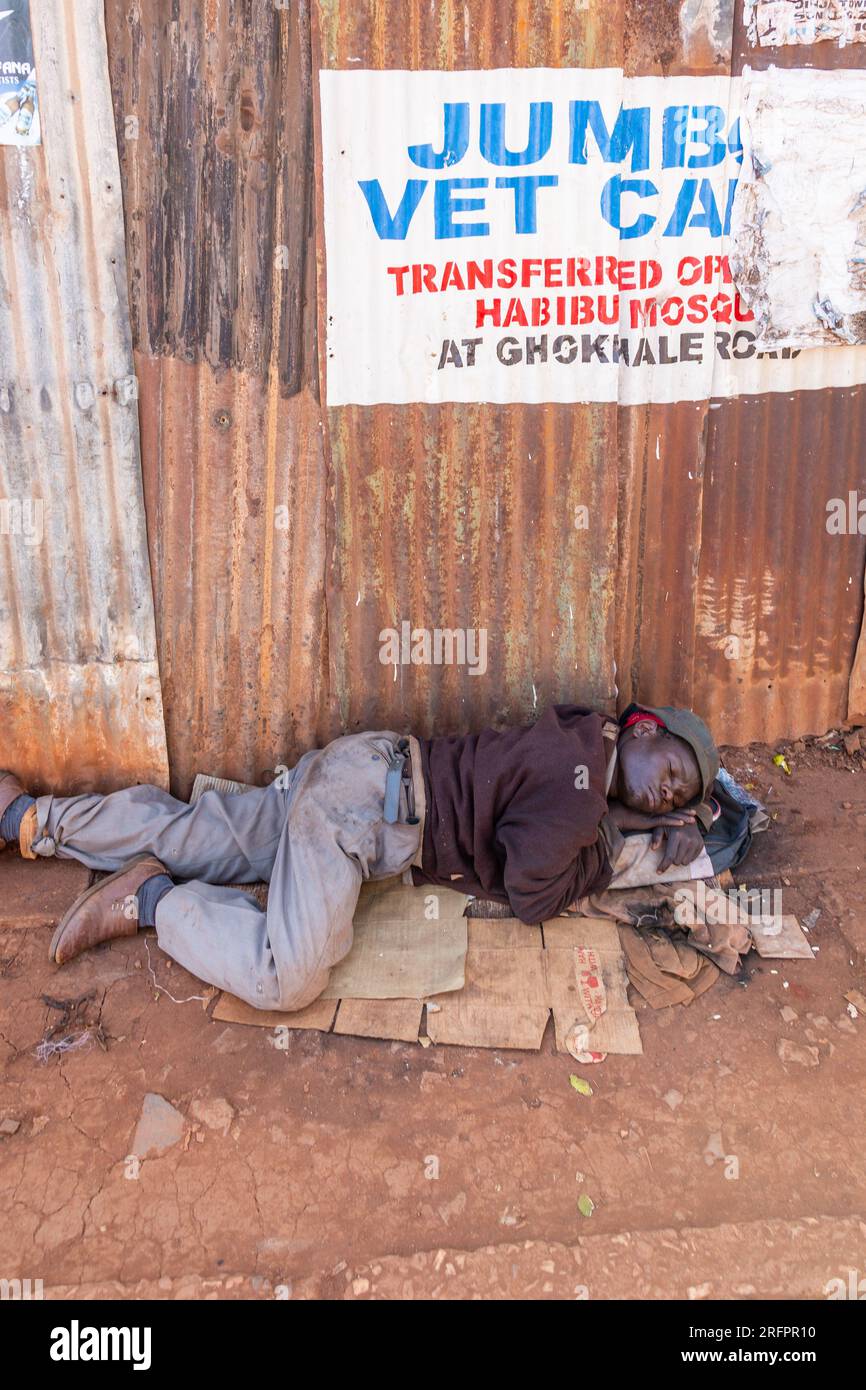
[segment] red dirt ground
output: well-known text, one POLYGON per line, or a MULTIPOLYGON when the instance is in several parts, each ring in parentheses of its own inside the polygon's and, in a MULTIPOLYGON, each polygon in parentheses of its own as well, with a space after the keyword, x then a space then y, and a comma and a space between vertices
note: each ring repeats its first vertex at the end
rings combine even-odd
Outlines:
POLYGON ((866 783, 862 757, 808 745, 788 754, 791 776, 774 767, 770 748, 728 750, 727 765, 767 800, 775 819, 736 877, 750 886, 783 886, 783 909, 802 918, 818 907, 815 961, 749 961, 743 983, 724 977, 692 1007, 639 1013, 645 1055, 583 1068, 553 1050, 550 1029, 540 1054, 381 1043, 308 1032, 292 1034, 286 1051, 263 1029, 213 1023, 198 1002, 176 1004, 153 988, 147 950, 158 982, 178 998, 202 993, 201 984, 161 954, 151 933, 111 944, 60 970, 47 964, 48 925, 82 884, 82 871, 70 865, 24 863, 7 851, 0 860, 0 1114, 20 1126, 0 1139, 0 1277, 42 1279, 46 1296, 367 1298, 371 1297, 822 1298, 830 1278, 866 1277, 866 1017, 847 1014, 845 992, 866 989, 866 783), (33 1051, 57 1017, 40 996, 70 998, 90 990, 106 1043, 40 1062, 33 1051), (187 1118, 185 1138, 135 1171, 126 1160, 146 1092, 161 1094, 187 1118), (195 1103, 219 1099, 233 1108, 228 1134, 194 1118, 195 1103), (783 1065, 776 1051, 780 1038, 818 1049, 818 1066, 783 1065), (593 1097, 580 1096, 568 1083, 575 1070, 592 1081, 593 1097), (577 1210, 582 1192, 596 1204, 589 1219, 577 1210))

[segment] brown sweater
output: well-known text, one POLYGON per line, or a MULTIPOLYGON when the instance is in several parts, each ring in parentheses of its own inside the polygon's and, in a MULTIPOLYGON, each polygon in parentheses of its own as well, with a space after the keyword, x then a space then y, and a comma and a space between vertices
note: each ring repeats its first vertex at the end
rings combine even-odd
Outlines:
POLYGON ((608 743, 602 736, 603 716, 575 705, 550 706, 532 726, 420 741, 427 802, 421 870, 414 870, 415 883, 436 883, 510 904, 517 917, 529 924, 556 916, 578 896, 607 887, 611 873, 598 827, 607 810, 605 783, 608 743), (574 787, 579 767, 587 768, 586 789, 574 787))

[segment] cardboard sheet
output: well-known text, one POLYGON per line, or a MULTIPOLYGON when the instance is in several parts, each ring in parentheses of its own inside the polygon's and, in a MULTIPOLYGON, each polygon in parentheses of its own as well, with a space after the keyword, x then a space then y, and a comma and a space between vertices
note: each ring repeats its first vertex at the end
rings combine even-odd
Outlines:
POLYGON ((337 1009, 337 1001, 329 999, 318 999, 304 1009, 291 1013, 257 1009, 224 991, 219 997, 210 1017, 216 1021, 247 1024, 270 1028, 283 1027, 294 1029, 314 1029, 322 1031, 330 1031, 337 1009))
POLYGON ((229 779, 221 778, 207 774, 197 773, 190 797, 190 804, 194 804, 206 790, 214 790, 228 794, 241 794, 258 789, 252 784, 246 784, 229 779))
POLYGON ((427 1032, 433 1042, 474 1046, 539 1050, 551 1010, 547 993, 542 935, 539 928, 525 926, 519 922, 471 920, 466 961, 466 984, 459 993, 440 996, 433 1001, 439 1008, 427 1012, 427 1032))
POLYGON ((580 1026, 587 1029, 583 1050, 630 1055, 643 1054, 637 1018, 627 999, 628 980, 617 925, 613 920, 569 918, 544 923, 545 957, 548 997, 553 1010, 557 1051, 567 1051, 566 1041, 580 1026), (604 1010, 597 1018, 593 1017, 586 989, 580 978, 586 973, 587 958, 590 954, 600 965, 604 1010))
MULTIPOLYGON (((211 1014, 217 1020, 270 1027, 313 1028, 354 1036, 409 1041, 418 1040, 424 1003, 427 999, 426 1035, 435 1043, 482 1047, 539 1050, 552 1009, 557 1049, 564 1052, 576 1029, 584 1028, 586 1050, 639 1055, 642 1051, 636 1016, 626 1000, 627 978, 616 924, 610 920, 585 918, 557 919, 535 928, 515 920, 447 919, 454 906, 447 903, 445 925, 468 928, 464 987, 411 997, 369 998, 353 997, 321 998, 300 1013, 290 1014, 256 1010, 224 994, 211 1014)), ((402 893, 386 898, 380 889, 367 896, 369 907, 363 952, 375 955, 378 941, 385 967, 401 978, 409 978, 419 938, 402 936, 403 948, 391 914, 402 893), (397 960, 400 948, 408 960, 397 960)), ((422 903, 425 895, 418 890, 406 890, 422 903)))
POLYGON ((640 1055, 642 1051, 637 1018, 627 999, 627 978, 616 923, 604 919, 562 918, 544 923, 543 932, 514 920, 470 920, 465 987, 460 993, 435 999, 439 1011, 427 1013, 427 1033, 434 1042, 489 1047, 539 1049, 552 1008, 557 1050, 568 1051, 567 1042, 579 1028, 585 1029, 581 1050, 640 1055), (586 989, 587 966, 598 967, 601 976, 592 990, 586 989), (603 1000, 603 1012, 597 1014, 591 1001, 603 1000))
POLYGON ((350 954, 333 969, 324 998, 381 999, 419 998, 463 988, 467 943, 466 896, 442 887, 428 891, 403 885, 399 878, 364 884, 354 919, 354 941, 350 954), (435 910, 436 917, 426 915, 435 910))
POLYGON ((418 1038, 424 1004, 420 999, 393 999, 383 1000, 361 999, 343 999, 340 1003, 334 1028, 336 1034, 410 1042, 415 1042, 418 1038))

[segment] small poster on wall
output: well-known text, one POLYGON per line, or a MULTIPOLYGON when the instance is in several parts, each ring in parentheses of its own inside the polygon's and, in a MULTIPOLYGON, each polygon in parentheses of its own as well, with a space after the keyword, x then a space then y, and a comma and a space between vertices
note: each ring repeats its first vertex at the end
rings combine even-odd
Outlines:
POLYGON ((29 0, 0 0, 0 145, 37 145, 41 143, 41 128, 31 30, 29 0))

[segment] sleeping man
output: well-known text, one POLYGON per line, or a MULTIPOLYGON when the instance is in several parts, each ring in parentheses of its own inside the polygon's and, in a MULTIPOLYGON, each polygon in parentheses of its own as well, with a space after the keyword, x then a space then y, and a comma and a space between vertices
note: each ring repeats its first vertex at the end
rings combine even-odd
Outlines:
POLYGON ((326 988, 330 970, 351 948, 353 916, 362 882, 401 874, 415 884, 440 885, 509 905, 515 916, 532 925, 568 911, 581 897, 621 883, 628 886, 693 875, 706 855, 703 836, 713 819, 709 796, 720 763, 706 724, 687 709, 631 707, 616 721, 580 706, 550 706, 533 725, 421 740, 387 731, 348 735, 306 755, 268 786, 230 795, 210 790, 190 805, 156 787, 140 785, 109 794, 30 797, 12 773, 0 773, 0 842, 17 844, 23 856, 70 858, 110 874, 83 892, 58 924, 49 952, 59 966, 96 944, 155 926, 160 948, 197 976, 261 1009, 292 1011, 305 1007, 326 988), (261 881, 270 883, 266 912, 248 892, 227 885, 261 881))

